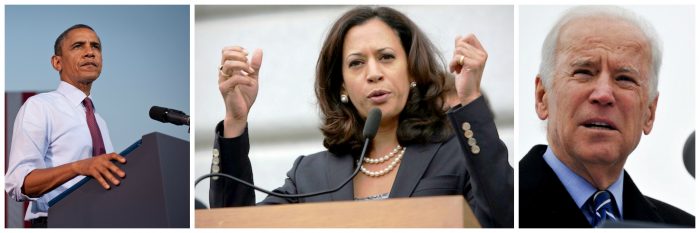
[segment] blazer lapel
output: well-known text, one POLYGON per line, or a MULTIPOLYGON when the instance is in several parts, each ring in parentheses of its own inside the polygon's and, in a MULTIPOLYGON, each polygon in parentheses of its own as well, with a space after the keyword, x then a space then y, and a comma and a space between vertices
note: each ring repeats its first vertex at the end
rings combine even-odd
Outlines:
POLYGON ((628 220, 635 220, 647 222, 663 222, 663 220, 658 214, 655 207, 651 204, 639 190, 626 171, 624 172, 623 195, 623 219, 628 220))
MULTIPOLYGON (((326 168, 327 185, 326 186, 327 189, 331 189, 335 188, 343 182, 352 175, 354 166, 353 163, 354 163, 353 158, 350 154, 340 155, 333 155, 327 156, 328 162, 326 168)), ((353 182, 350 181, 338 191, 331 193, 330 197, 332 201, 345 200, 353 200, 354 194, 353 182)))
POLYGON ((390 193, 390 197, 410 197, 418 183, 422 177, 430 162, 436 154, 440 144, 435 143, 431 144, 409 146, 406 150, 395 179, 390 193))
POLYGON ((520 228, 534 228, 550 227, 565 228, 582 227, 587 228, 591 226, 585 216, 579 208, 555 173, 542 157, 548 147, 543 145, 537 145, 531 149, 523 159, 519 162, 519 171, 520 183, 519 187, 520 199, 519 207, 520 215, 520 228))

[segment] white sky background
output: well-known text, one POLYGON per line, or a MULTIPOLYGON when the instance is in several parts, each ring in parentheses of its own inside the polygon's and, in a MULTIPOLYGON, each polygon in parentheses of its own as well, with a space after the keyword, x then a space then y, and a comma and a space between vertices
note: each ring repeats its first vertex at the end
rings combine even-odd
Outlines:
MULTIPOLYGON (((686 139, 695 129, 695 49, 694 20, 693 7, 635 6, 626 7, 641 15, 651 22, 660 35, 664 47, 663 62, 659 76, 659 97, 655 123, 651 135, 643 136, 638 146, 628 159, 625 168, 643 194, 666 202, 693 214, 695 210, 695 180, 685 169, 682 159, 682 151, 686 139)), ((557 18, 568 6, 545 7, 541 6, 519 6, 519 52, 518 137, 516 157, 517 162, 536 144, 547 144, 545 125, 536 115, 534 100, 534 82, 539 66, 542 42, 557 18)))

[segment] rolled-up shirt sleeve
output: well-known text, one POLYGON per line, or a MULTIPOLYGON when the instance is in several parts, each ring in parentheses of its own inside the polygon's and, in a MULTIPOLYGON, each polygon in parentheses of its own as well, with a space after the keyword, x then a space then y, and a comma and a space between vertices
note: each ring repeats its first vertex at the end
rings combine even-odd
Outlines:
POLYGON ((7 171, 5 175, 5 190, 9 197, 15 201, 34 200, 39 198, 32 198, 22 193, 22 189, 25 178, 34 169, 47 167, 44 157, 48 149, 48 122, 49 118, 40 104, 30 98, 20 109, 15 119, 7 171))

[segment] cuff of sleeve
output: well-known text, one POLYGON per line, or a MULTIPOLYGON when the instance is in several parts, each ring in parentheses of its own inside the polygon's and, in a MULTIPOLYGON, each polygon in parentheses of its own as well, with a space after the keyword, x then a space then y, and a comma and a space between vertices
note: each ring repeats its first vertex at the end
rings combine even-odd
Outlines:
POLYGON ((15 176, 14 178, 10 178, 7 182, 8 183, 12 182, 10 180, 14 180, 15 184, 6 184, 12 187, 8 195, 16 201, 23 201, 27 200, 34 201, 41 197, 30 197, 23 193, 22 190, 26 176, 31 172, 37 168, 33 167, 23 166, 25 167, 18 167, 16 171, 14 172, 15 176))
POLYGON ((460 104, 455 106, 448 111, 448 115, 458 119, 477 120, 485 120, 492 121, 494 118, 493 114, 485 99, 482 95, 470 103, 464 106, 460 104))
POLYGON ((212 163, 212 172, 219 173, 236 174, 236 164, 251 164, 248 157, 250 145, 247 125, 244 131, 240 136, 233 138, 223 138, 223 120, 216 125, 216 136, 213 154, 215 158, 212 163))
POLYGON ((463 149, 469 154, 476 155, 481 154, 481 146, 484 146, 484 139, 493 138, 498 138, 498 134, 496 132, 492 114, 482 95, 478 98, 464 106, 457 105, 448 111, 448 117, 463 149))
POLYGON ((232 138, 225 138, 223 135, 224 128, 223 124, 223 120, 217 124, 217 125, 215 129, 216 141, 220 143, 227 143, 225 144, 232 143, 241 143, 245 142, 247 145, 248 139, 248 131, 247 124, 244 131, 240 136, 232 138))

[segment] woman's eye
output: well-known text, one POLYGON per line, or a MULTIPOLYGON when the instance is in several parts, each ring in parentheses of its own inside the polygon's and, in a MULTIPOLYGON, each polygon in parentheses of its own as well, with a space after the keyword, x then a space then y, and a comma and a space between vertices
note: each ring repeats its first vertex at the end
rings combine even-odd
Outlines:
POLYGON ((395 58, 396 57, 392 54, 385 54, 381 56, 380 59, 383 60, 390 60, 395 58))
POLYGON ((360 60, 352 60, 354 61, 350 61, 348 65, 350 68, 358 66, 362 64, 362 61, 360 60))

